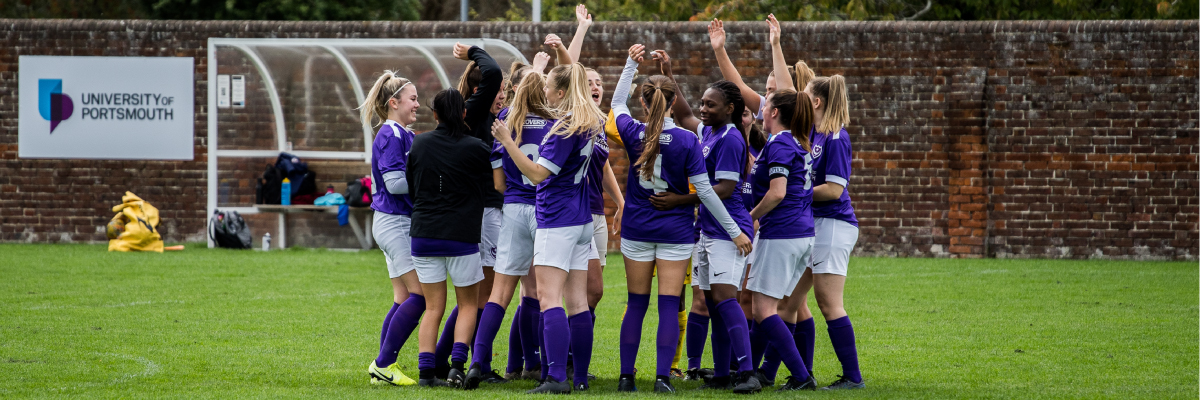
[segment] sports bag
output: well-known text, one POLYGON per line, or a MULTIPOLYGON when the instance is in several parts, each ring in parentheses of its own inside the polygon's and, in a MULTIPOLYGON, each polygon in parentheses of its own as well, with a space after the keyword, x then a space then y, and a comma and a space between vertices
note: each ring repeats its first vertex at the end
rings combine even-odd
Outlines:
POLYGON ((157 229, 159 222, 159 210, 131 192, 126 191, 122 199, 122 203, 112 208, 113 212, 117 213, 108 224, 109 246, 109 251, 145 251, 162 252, 164 248, 160 233, 157 229))
POLYGON ((347 182, 347 190, 344 196, 348 205, 352 207, 368 207, 372 204, 371 191, 371 185, 372 179, 368 176, 347 182))
POLYGON ((282 181, 284 176, 281 170, 270 164, 266 164, 265 172, 257 179, 256 190, 256 204, 281 204, 281 199, 282 181))
POLYGON ((251 236, 250 231, 243 218, 235 211, 225 211, 215 210, 209 224, 209 236, 218 247, 237 249, 247 249, 251 248, 251 236))
MULTIPOLYGON (((316 183, 316 173, 308 169, 307 163, 302 161, 297 157, 289 153, 284 152, 279 155, 276 162, 275 167, 281 171, 283 175, 289 179, 293 198, 299 195, 313 194, 317 192, 316 183)), ((311 204, 310 200, 307 204, 311 204)))

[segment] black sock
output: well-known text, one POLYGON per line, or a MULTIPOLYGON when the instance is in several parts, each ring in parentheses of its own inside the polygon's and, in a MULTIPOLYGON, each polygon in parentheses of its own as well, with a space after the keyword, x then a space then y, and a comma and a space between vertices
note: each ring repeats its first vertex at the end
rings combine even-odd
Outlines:
POLYGON ((671 377, 667 376, 661 375, 656 375, 656 379, 664 381, 669 381, 671 377))
POLYGON ((452 368, 460 371, 464 371, 465 369, 465 362, 461 361, 452 361, 451 366, 452 368))
POLYGON ((431 368, 426 369, 419 369, 419 379, 425 380, 428 379, 435 379, 435 370, 431 368))

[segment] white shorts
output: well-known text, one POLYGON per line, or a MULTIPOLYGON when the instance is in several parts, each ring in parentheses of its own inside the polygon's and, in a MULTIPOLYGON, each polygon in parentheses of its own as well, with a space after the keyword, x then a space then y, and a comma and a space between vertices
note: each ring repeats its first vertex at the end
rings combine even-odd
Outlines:
POLYGON ((754 244, 758 249, 749 274, 746 289, 777 299, 790 295, 810 263, 813 247, 814 237, 790 239, 763 239, 754 244))
POLYGON ((409 216, 392 214, 375 211, 373 219, 372 233, 376 243, 385 254, 385 258, 390 278, 396 278, 414 270, 412 261, 410 232, 411 220, 409 216))
POLYGON ((814 223, 816 231, 811 267, 814 274, 831 274, 847 276, 849 256, 855 245, 859 234, 859 228, 847 222, 829 218, 815 218, 814 223))
POLYGON ((470 255, 451 257, 411 257, 420 282, 424 284, 440 283, 446 281, 448 275, 455 287, 466 287, 481 281, 485 278, 479 263, 480 259, 479 254, 470 254, 470 255))
POLYGON ((499 239, 503 216, 501 209, 489 207, 484 209, 481 237, 481 241, 479 245, 479 255, 481 259, 481 265, 485 267, 490 267, 494 266, 496 262, 498 237, 499 239))
POLYGON ((527 276, 534 257, 534 238, 537 227, 535 206, 526 204, 513 203, 503 205, 503 222, 500 227, 497 256, 494 271, 509 276, 527 276))
POLYGON ((588 260, 597 254, 594 246, 592 234, 593 230, 592 223, 582 225, 566 227, 540 229, 536 230, 534 241, 534 265, 555 267, 565 271, 580 270, 587 271, 588 260))
POLYGON ((696 255, 693 261, 692 285, 704 290, 710 290, 712 284, 720 284, 731 285, 741 290, 741 280, 746 264, 746 256, 739 255, 736 245, 731 240, 712 239, 701 233, 700 241, 696 244, 696 255))
POLYGON ((599 260, 602 267, 606 265, 606 259, 609 237, 607 222, 605 215, 601 214, 593 214, 593 236, 594 244, 597 250, 597 254, 594 258, 599 260))
POLYGON ((694 243, 677 244, 642 242, 629 239, 621 239, 621 251, 624 256, 632 260, 640 262, 650 262, 659 259, 667 261, 680 261, 689 259, 692 255, 695 245, 694 243))

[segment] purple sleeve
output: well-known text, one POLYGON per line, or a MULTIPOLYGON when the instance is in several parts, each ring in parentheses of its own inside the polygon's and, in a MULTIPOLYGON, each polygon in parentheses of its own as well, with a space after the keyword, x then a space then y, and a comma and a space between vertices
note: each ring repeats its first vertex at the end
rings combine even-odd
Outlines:
POLYGON ((843 131, 827 142, 824 150, 826 159, 826 181, 840 184, 844 187, 848 186, 848 181, 851 175, 852 152, 848 134, 843 131))
POLYGON ((780 176, 787 177, 790 173, 795 172, 791 170, 795 165, 796 152, 790 147, 785 144, 774 141, 767 146, 773 146, 767 157, 766 162, 769 169, 769 175, 772 179, 780 176))
POLYGON ((615 115, 617 129, 623 143, 627 146, 640 140, 640 139, 634 135, 640 133, 641 123, 627 114, 621 113, 615 115))
POLYGON ((547 162, 551 163, 559 169, 559 171, 554 170, 550 171, 556 175, 565 166, 573 150, 571 144, 572 139, 578 138, 579 134, 569 138, 560 135, 549 133, 545 137, 539 149, 539 164, 543 164, 547 162))
MULTIPOLYGON (((393 171, 405 171, 407 162, 408 154, 411 147, 411 143, 404 140, 397 136, 397 132, 392 132, 392 134, 386 136, 385 140, 381 141, 382 147, 378 149, 379 153, 378 167, 381 174, 393 171)), ((385 125, 385 129, 391 131, 392 129, 385 125)))
POLYGON ((502 159, 505 153, 505 149, 498 139, 493 143, 493 147, 490 153, 489 160, 491 164, 492 169, 497 169, 502 167, 502 159))
POLYGON ((717 142, 716 147, 710 150, 710 157, 713 157, 715 166, 714 177, 718 180, 727 180, 738 181, 745 166, 746 156, 746 145, 737 137, 731 137, 732 131, 723 138, 717 142))
MULTIPOLYGON (((690 178, 697 175, 702 175, 707 176, 707 172, 700 144, 697 142, 689 147, 687 152, 685 161, 687 177, 690 178)), ((677 135, 681 137, 685 135, 677 135)))

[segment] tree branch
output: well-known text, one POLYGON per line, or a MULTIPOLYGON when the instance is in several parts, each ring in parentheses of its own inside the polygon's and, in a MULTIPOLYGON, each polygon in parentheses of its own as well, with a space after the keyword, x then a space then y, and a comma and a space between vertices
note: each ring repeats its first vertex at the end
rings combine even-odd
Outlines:
POLYGON ((928 0, 924 8, 913 15, 903 19, 910 21, 914 20, 918 18, 926 13, 931 10, 932 0, 928 0))

